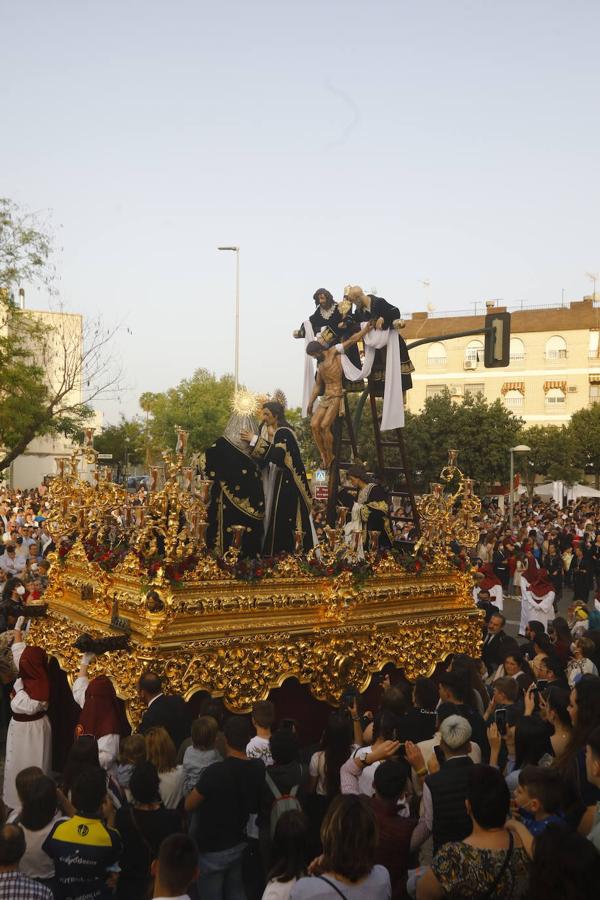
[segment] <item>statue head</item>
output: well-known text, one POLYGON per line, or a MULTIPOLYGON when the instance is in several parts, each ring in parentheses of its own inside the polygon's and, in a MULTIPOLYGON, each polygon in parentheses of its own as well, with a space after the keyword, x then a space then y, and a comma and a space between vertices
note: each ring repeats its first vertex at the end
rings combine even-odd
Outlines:
POLYGON ((323 288, 319 288, 313 295, 313 299, 316 305, 322 307, 320 308, 329 309, 333 305, 334 301, 332 294, 328 290, 323 288))
POLYGON ((344 291, 344 297, 351 301, 353 303, 359 308, 367 306, 368 302, 367 296, 361 287, 354 285, 355 286, 348 285, 344 291))

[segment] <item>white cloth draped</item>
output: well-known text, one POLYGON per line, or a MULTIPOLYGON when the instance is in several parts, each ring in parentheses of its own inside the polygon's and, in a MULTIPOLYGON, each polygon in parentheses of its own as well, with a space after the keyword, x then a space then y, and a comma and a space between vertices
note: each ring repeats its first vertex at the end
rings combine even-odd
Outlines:
MULTIPOLYGON (((315 377, 315 364, 313 359, 305 352, 304 357, 304 377, 302 407, 302 416, 306 417, 308 414, 307 410, 314 385, 315 377)), ((308 318, 304 323, 305 337, 305 351, 308 344, 315 339, 312 324, 308 318)))
POLYGON ((352 508, 350 521, 344 526, 345 540, 346 544, 352 548, 354 548, 356 540, 356 551, 357 555, 360 559, 364 559, 364 550, 362 536, 363 520, 362 522, 361 511, 363 507, 362 503, 355 502, 352 508), (358 534, 358 538, 354 537, 358 534))
POLYGON ((534 599, 532 592, 527 588, 522 594, 521 613, 521 617, 519 633, 522 637, 525 633, 525 629, 529 621, 540 621, 547 631, 548 624, 554 617, 553 603, 555 598, 555 591, 550 591, 540 599, 534 599))
POLYGON ((366 379, 370 374, 373 366, 376 350, 387 347, 386 366, 381 430, 391 430, 404 427, 404 406, 402 388, 399 343, 395 329, 373 330, 364 336, 365 355, 361 369, 357 368, 346 355, 342 353, 341 360, 345 377, 352 382, 366 379))

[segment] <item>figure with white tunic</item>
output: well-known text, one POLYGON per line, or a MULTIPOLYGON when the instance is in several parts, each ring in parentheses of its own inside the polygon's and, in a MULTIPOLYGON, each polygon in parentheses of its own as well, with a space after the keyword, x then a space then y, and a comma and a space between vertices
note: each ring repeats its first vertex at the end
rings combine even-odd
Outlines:
POLYGON ((521 636, 525 636, 525 629, 529 621, 540 621, 547 631, 548 624, 554 616, 553 604, 555 597, 554 588, 546 570, 542 568, 537 571, 537 578, 531 578, 526 583, 522 598, 521 619, 519 632, 521 636))
MULTIPOLYGON (((52 758, 52 730, 47 714, 50 696, 47 654, 42 648, 26 645, 21 631, 18 626, 15 631, 15 638, 11 648, 14 664, 19 676, 15 682, 11 702, 12 717, 8 729, 6 745, 3 797, 5 804, 13 810, 20 805, 16 789, 16 777, 21 770, 36 765, 46 774, 50 774, 52 758)), ((16 626, 23 624, 21 618, 16 626)))
POLYGON ((122 709, 120 708, 113 684, 106 675, 99 675, 90 680, 88 676, 88 667, 95 657, 92 653, 84 653, 81 659, 79 674, 72 687, 73 697, 82 710, 75 732, 75 738, 85 734, 94 736, 97 740, 99 761, 102 768, 110 774, 114 774, 119 752, 120 738, 129 732, 122 709))
POLYGON ((475 575, 476 583, 473 589, 472 594, 475 602, 477 603, 479 599, 479 593, 486 590, 489 594, 491 603, 500 611, 503 612, 503 593, 502 584, 500 580, 496 575, 491 564, 487 563, 480 567, 478 571, 475 575))

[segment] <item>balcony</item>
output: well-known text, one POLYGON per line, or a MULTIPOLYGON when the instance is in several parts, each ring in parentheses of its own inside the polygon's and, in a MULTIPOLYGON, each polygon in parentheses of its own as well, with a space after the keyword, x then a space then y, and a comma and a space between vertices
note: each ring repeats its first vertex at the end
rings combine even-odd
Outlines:
POLYGON ((504 399, 505 405, 509 408, 522 408, 524 404, 524 397, 523 396, 519 397, 507 397, 504 399))
POLYGON ((522 361, 526 359, 526 353, 524 352, 511 352, 509 357, 511 362, 514 361, 522 361))
POLYGON ((561 349, 559 350, 550 350, 546 351, 545 356, 545 360, 553 362, 564 360, 566 360, 569 352, 565 349, 561 349))
POLYGON ((427 357, 427 366, 430 368, 436 368, 438 369, 447 367, 447 357, 427 357))

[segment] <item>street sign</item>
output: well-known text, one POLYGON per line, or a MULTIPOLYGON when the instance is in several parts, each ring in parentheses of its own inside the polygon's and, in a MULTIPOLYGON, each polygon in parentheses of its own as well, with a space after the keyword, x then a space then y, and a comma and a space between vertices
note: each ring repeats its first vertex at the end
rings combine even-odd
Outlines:
POLYGON ((326 501, 328 498, 328 485, 317 485, 315 489, 315 499, 317 500, 326 501))
POLYGON ((112 460, 113 458, 113 454, 109 453, 99 453, 97 458, 100 460, 112 460))
POLYGON ((316 483, 321 484, 326 484, 328 480, 328 471, 321 469, 317 469, 314 474, 314 479, 316 483))

